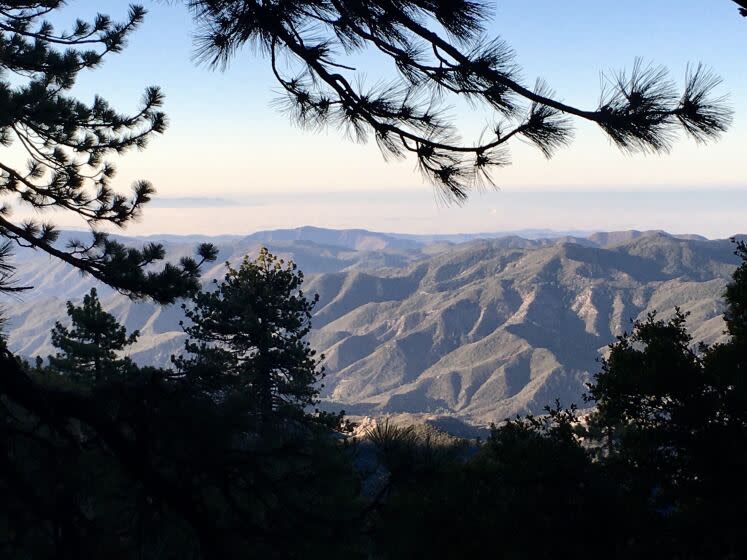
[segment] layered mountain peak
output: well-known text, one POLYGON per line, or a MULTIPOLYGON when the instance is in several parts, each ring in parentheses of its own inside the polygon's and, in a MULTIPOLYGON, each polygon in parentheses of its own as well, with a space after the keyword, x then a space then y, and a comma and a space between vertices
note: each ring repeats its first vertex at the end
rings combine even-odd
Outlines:
MULTIPOLYGON (((306 293, 320 294, 310 342, 327 356, 327 378, 324 396, 328 406, 372 416, 388 413, 459 417, 475 424, 496 421, 517 413, 538 412, 557 397, 565 404, 580 403, 585 381, 599 368, 597 359, 615 336, 630 328, 630 322, 657 308, 664 316, 678 306, 691 313, 690 321, 697 340, 714 341, 723 333, 720 298, 737 261, 730 241, 710 241, 698 236, 675 236, 662 232, 612 232, 583 237, 528 239, 514 235, 461 242, 352 230, 299 229, 275 231, 219 240, 220 259, 234 262, 266 245, 275 253, 296 261, 307 276, 306 293)), ((65 319, 64 300, 80 298, 94 283, 77 272, 36 253, 19 258, 18 280, 38 285, 23 301, 7 301, 9 341, 15 352, 31 357, 50 353, 48 333, 55 320, 65 319)), ((131 330, 139 329, 142 333, 132 357, 139 362, 168 366, 170 355, 182 348, 183 334, 178 325, 181 313, 178 307, 159 307, 103 291, 105 306, 131 330)), ((170 255, 188 254, 194 240, 169 238, 166 244, 170 255)), ((221 264, 208 271, 207 278, 219 277, 223 270, 221 264)))

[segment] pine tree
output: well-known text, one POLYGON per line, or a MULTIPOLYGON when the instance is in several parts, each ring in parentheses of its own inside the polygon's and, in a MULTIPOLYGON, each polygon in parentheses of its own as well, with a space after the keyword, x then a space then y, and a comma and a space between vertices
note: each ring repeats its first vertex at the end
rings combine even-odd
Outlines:
POLYGON ((618 482, 651 503, 660 516, 665 513, 679 532, 667 546, 694 557, 715 558, 743 557, 745 553, 742 527, 747 516, 745 472, 747 467, 747 352, 745 342, 745 303, 747 292, 747 252, 741 242, 735 251, 742 260, 725 292, 726 308, 724 316, 729 337, 724 343, 694 347, 686 323, 686 315, 678 310, 672 319, 664 321, 651 314, 646 319, 635 323, 632 333, 623 335, 613 344, 600 372, 590 385, 589 395, 596 408, 590 419, 592 433, 604 434, 605 461, 617 475, 618 482), (697 535, 681 530, 687 526, 698 527, 697 535))
POLYGON ((114 316, 104 311, 98 298, 96 288, 92 289, 84 298, 81 306, 76 306, 71 302, 67 301, 67 312, 72 324, 72 329, 57 322, 51 332, 52 344, 59 350, 56 356, 49 356, 49 369, 53 372, 90 384, 101 382, 133 371, 134 365, 128 357, 121 357, 121 353, 129 346, 136 342, 140 334, 136 330, 128 336, 125 327, 119 324, 114 316))
POLYGON ((193 383, 216 395, 239 392, 251 397, 253 410, 264 418, 277 414, 297 415, 316 403, 319 389, 318 383, 323 375, 320 361, 306 339, 311 327, 311 313, 319 297, 308 300, 301 289, 305 277, 293 262, 284 262, 263 247, 254 261, 245 257, 239 268, 234 270, 230 265, 222 283, 215 282, 215 290, 198 292, 190 306, 184 305, 186 315, 191 324, 184 329, 189 336, 185 348, 192 356, 175 358, 176 367, 193 383))
POLYGON ((29 158, 25 168, 0 161, 0 189, 4 202, 0 210, 0 236, 24 246, 44 251, 126 293, 136 296, 149 296, 166 303, 197 289, 200 263, 215 258, 215 249, 207 244, 198 248, 199 261, 186 257, 177 265, 166 264, 159 272, 150 266, 165 257, 163 246, 149 244, 140 249, 126 247, 101 232, 101 225, 124 226, 139 214, 154 192, 153 186, 145 181, 136 182, 131 197, 116 192, 112 183, 116 171, 107 156, 145 147, 151 137, 166 130, 166 116, 161 110, 163 95, 157 87, 146 88, 140 109, 131 115, 118 112, 98 95, 89 105, 69 94, 81 73, 99 67, 107 56, 122 51, 130 35, 143 20, 146 12, 141 6, 132 6, 125 21, 115 22, 100 13, 89 22, 78 18, 70 30, 57 30, 46 18, 64 5, 64 0, 38 0, 27 2, 0 1, 0 148, 16 146, 27 152, 29 158), (18 221, 12 218, 9 205, 39 211, 52 208, 77 216, 90 226, 92 234, 90 241, 76 240, 65 246, 57 245, 58 231, 52 222, 18 221))
POLYGON ((728 332, 736 343, 747 344, 747 244, 743 241, 736 241, 736 253, 742 262, 735 272, 732 281, 728 286, 724 295, 727 303, 727 308, 725 314, 725 320, 727 324, 728 332))
MULTIPOLYGON (((216 259, 213 245, 199 245, 196 258, 185 258, 175 264, 155 265, 166 257, 162 245, 148 244, 141 248, 126 247, 101 231, 107 227, 123 227, 139 214, 155 190, 145 181, 135 183, 131 197, 114 189, 115 167, 105 158, 145 147, 150 138, 164 131, 167 119, 160 109, 164 98, 156 87, 147 88, 140 106, 132 115, 119 112, 98 95, 89 104, 75 97, 71 90, 82 73, 98 68, 107 56, 120 52, 145 15, 143 7, 133 5, 122 23, 99 13, 88 22, 78 18, 69 30, 58 30, 49 22, 66 3, 62 0, 32 0, 23 2, 0 0, 0 148, 3 154, 0 164, 0 240, 45 252, 127 295, 169 302, 198 290, 201 263, 216 259), (40 214, 50 210, 83 220, 91 229, 91 237, 60 245, 56 226, 50 221, 14 219, 10 207, 40 214), (12 163, 25 151, 29 158, 26 166, 12 163)), ((61 484, 63 472, 92 473, 99 461, 82 458, 77 438, 69 436, 70 424, 84 425, 96 436, 89 442, 102 459, 113 458, 110 473, 122 471, 142 485, 155 500, 179 512, 205 543, 210 521, 182 497, 180 487, 162 477, 133 433, 148 434, 149 427, 134 426, 113 414, 143 397, 133 389, 105 397, 85 394, 35 376, 0 341, 0 492, 4 506, 0 532, 0 555, 67 558, 116 556, 108 553, 81 553, 78 536, 93 528, 75 501, 68 499, 77 483, 61 484), (60 490, 67 495, 64 502, 55 501, 60 490), (32 446, 39 446, 38 453, 23 453, 32 446), (77 536, 75 526, 86 525, 77 536)), ((0 293, 29 287, 13 284, 13 264, 7 260, 9 247, 4 244, 0 262, 0 293)))

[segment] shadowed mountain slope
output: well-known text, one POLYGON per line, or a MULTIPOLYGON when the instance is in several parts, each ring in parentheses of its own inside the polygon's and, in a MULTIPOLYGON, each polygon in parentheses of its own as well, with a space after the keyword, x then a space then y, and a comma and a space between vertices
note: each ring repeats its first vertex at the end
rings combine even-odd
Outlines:
MULTIPOLYGON (((593 235, 589 238, 526 239, 513 236, 455 244, 441 241, 427 243, 359 230, 341 231, 306 228, 220 239, 221 259, 235 262, 245 254, 254 255, 262 244, 286 258, 293 258, 307 274, 306 292, 320 295, 310 342, 326 356, 327 375, 324 398, 355 414, 387 413, 453 415, 481 424, 518 413, 537 412, 558 397, 564 404, 579 403, 589 373, 598 370, 597 359, 614 337, 630 327, 630 321, 656 309, 667 315, 676 305, 691 313, 690 322, 697 339, 710 342, 722 336, 720 296, 737 262, 730 241, 711 241, 695 236, 674 236, 661 232, 624 232, 593 235)), ((29 357, 51 353, 48 332, 54 321, 65 319, 64 300, 80 298, 94 283, 71 269, 39 255, 23 253, 18 256, 18 281, 38 286, 27 300, 5 302, 10 346, 15 352, 29 357)), ((171 354, 180 350, 184 339, 177 322, 183 317, 178 306, 160 307, 104 291, 104 306, 129 328, 143 333, 131 354, 137 362, 167 365, 171 354)), ((167 243, 168 255, 179 256, 190 253, 194 241, 170 238, 167 243)), ((207 271, 206 279, 218 278, 224 269, 220 264, 207 271)))
MULTIPOLYGON (((630 321, 656 309, 667 314, 677 305, 689 313, 698 340, 713 341, 722 335, 720 296, 736 263, 730 242, 677 238, 664 234, 649 232, 608 248, 561 241, 521 243, 508 239, 470 242, 402 270, 335 274, 336 296, 322 298, 312 342, 328 356, 327 397, 363 415, 378 412, 456 414, 482 423, 522 412, 536 412, 554 399, 579 403, 588 375, 599 367, 596 361, 608 343, 630 326, 630 321)), ((314 279, 307 289, 325 292, 326 275, 314 279)))

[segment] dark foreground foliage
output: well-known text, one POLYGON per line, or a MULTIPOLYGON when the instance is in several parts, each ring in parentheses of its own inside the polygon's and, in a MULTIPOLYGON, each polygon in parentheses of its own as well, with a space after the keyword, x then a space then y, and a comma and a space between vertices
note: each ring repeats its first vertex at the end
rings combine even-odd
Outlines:
MULTIPOLYGON (((41 250, 124 293, 165 303, 189 296, 186 352, 174 359, 174 370, 139 367, 122 355, 138 336, 122 328, 91 293, 80 307, 69 305, 70 326, 56 325, 52 338, 59 352, 32 367, 13 356, 0 340, 0 557, 9 559, 420 558, 539 558, 576 556, 728 559, 745 557, 747 438, 747 263, 740 266, 726 294, 728 342, 692 350, 683 315, 664 322, 653 316, 611 346, 609 356, 588 392, 593 413, 585 417, 556 406, 543 418, 518 418, 496 428, 483 445, 451 444, 412 429, 383 425, 358 446, 347 442, 343 417, 314 411, 323 370, 305 340, 314 303, 301 293, 302 274, 265 252, 258 261, 246 261, 213 290, 200 292, 200 266, 217 258, 214 246, 201 245, 195 257, 157 266, 166 257, 163 246, 127 247, 102 232, 104 226, 125 226, 153 196, 152 185, 139 181, 128 198, 113 189, 114 168, 104 158, 141 147, 167 127, 159 89, 146 88, 141 107, 132 114, 120 113, 99 97, 86 104, 71 95, 77 77, 121 50, 146 13, 136 5, 119 24, 102 14, 61 31, 45 21, 64 0, 0 1, 0 147, 18 146, 29 154, 26 166, 0 162, 0 194, 14 205, 39 213, 50 207, 81 219, 91 227, 91 240, 61 244, 53 222, 17 220, 4 205, 0 211, 0 293, 30 289, 14 282, 9 250, 15 244, 41 250)), ((256 43, 269 57, 296 120, 307 126, 341 125, 357 140, 372 135, 387 156, 414 155, 427 178, 458 200, 508 158, 504 150, 512 138, 525 138, 547 155, 570 140, 568 116, 596 122, 623 150, 666 151, 678 129, 704 142, 726 130, 731 113, 713 93, 720 80, 700 66, 691 71, 679 96, 664 71, 640 65, 612 79, 598 107, 586 111, 559 102, 544 84, 522 85, 508 46, 482 38, 485 3, 479 1, 373 0, 368 2, 188 0, 202 28, 203 55, 222 65, 246 43, 256 43), (485 103, 499 120, 478 145, 464 145, 436 102, 445 93, 485 103), (394 86, 371 89, 360 85, 344 54, 374 48, 401 72, 394 86)))
POLYGON ((394 486, 376 522, 378 530, 374 545, 387 558, 406 558, 421 554, 433 557, 565 558, 580 554, 610 558, 641 557, 711 559, 743 558, 747 552, 743 531, 747 518, 747 353, 745 302, 747 265, 744 243, 737 246, 743 260, 726 292, 728 342, 693 349, 683 313, 665 322, 652 315, 614 343, 588 391, 593 412, 582 417, 573 409, 548 408, 546 417, 517 418, 493 429, 489 439, 468 461, 452 462, 394 486))
POLYGON ((349 557, 348 548, 357 545, 345 537, 356 533, 360 497, 349 451, 337 436, 342 419, 309 411, 316 401, 318 361, 303 339, 308 329, 308 313, 313 305, 301 293, 302 274, 264 250, 256 261, 246 261, 211 292, 197 294, 188 315, 195 322, 187 328, 189 357, 176 358, 177 371, 138 367, 115 353, 135 341, 101 306, 93 290, 80 307, 68 304, 71 328, 56 324, 52 340, 60 351, 31 370, 31 382, 49 401, 49 408, 3 398, 0 407, 0 490, 3 506, 0 516, 0 543, 3 558, 244 558, 249 550, 263 558, 309 557, 308 550, 326 551, 324 557, 349 557))
POLYGON ((87 343, 95 324, 119 346, 133 340, 100 306, 94 292, 80 306, 69 305, 72 327, 55 326, 58 355, 30 370, 6 355, 3 362, 25 370, 45 402, 1 399, 0 542, 3 558, 367 558, 545 558, 603 554, 605 558, 649 557, 707 559, 742 558, 747 551, 741 531, 747 518, 747 409, 745 288, 747 263, 744 244, 737 245, 743 260, 726 292, 727 342, 694 349, 681 312, 665 322, 652 315, 614 343, 589 389, 590 413, 554 406, 544 416, 516 418, 494 428, 485 443, 459 441, 434 432, 381 423, 360 443, 345 437, 342 419, 313 412, 321 370, 312 350, 295 335, 306 332, 312 303, 301 292, 302 275, 267 252, 229 272, 213 291, 196 295, 189 311, 187 354, 175 359, 177 370, 143 369, 124 359, 102 359, 100 376, 87 343), (288 343, 291 351, 272 351, 262 343, 273 340, 272 349, 288 343), (83 372, 76 376, 61 368, 75 365, 83 372), (288 321, 270 321, 282 311, 288 321))

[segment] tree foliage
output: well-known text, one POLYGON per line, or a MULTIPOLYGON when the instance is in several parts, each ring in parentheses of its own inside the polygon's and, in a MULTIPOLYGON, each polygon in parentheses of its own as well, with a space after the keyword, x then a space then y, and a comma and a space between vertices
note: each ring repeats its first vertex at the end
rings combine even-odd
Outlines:
POLYGON ((90 384, 100 382, 110 378, 125 375, 135 367, 129 357, 121 355, 124 350, 136 342, 140 332, 135 331, 128 335, 124 326, 119 325, 114 316, 104 311, 98 298, 96 288, 92 289, 84 298, 81 306, 76 306, 71 302, 67 301, 67 313, 71 323, 71 329, 57 322, 51 332, 52 345, 59 350, 56 355, 48 358, 51 372, 90 384))
MULTIPOLYGON (((299 274, 264 251, 257 261, 246 261, 211 292, 197 294, 192 312, 193 332, 201 334, 194 353, 176 360, 186 367, 174 372, 135 367, 129 376, 114 376, 80 389, 61 386, 65 376, 36 373, 22 381, 11 374, 10 382, 40 385, 35 391, 15 387, 0 403, 0 491, 7 507, 0 512, 0 550, 8 557, 60 558, 85 556, 239 558, 251 551, 264 558, 323 557, 358 558, 466 557, 543 558, 598 554, 619 559, 650 556, 724 560, 745 556, 742 532, 747 461, 747 391, 744 343, 733 326, 744 299, 744 263, 735 273, 725 295, 730 336, 722 343, 694 348, 681 311, 665 321, 652 314, 615 342, 589 389, 592 413, 552 406, 545 415, 518 417, 493 428, 485 443, 458 441, 426 428, 402 427, 387 421, 376 426, 359 445, 344 444, 320 422, 298 422, 304 408, 298 400, 289 408, 262 411, 261 384, 240 368, 243 359, 250 363, 256 349, 205 336, 225 324, 233 325, 220 336, 276 332, 277 323, 257 318, 279 317, 292 295, 301 298, 299 274), (205 366, 218 367, 207 376, 205 366)), ((124 333, 115 322, 90 321, 90 328, 124 333)), ((310 356, 301 351, 294 355, 302 365, 310 356)))
POLYGON ((548 157, 571 141, 571 118, 597 123, 617 147, 630 152, 667 152, 679 130, 700 142, 711 141, 727 129, 732 114, 716 91, 721 80, 703 65, 692 66, 686 73, 684 89, 679 94, 665 69, 636 61, 631 71, 609 76, 597 107, 583 109, 564 103, 542 79, 532 86, 523 82, 514 52, 504 40, 487 38, 485 27, 491 7, 483 0, 436 1, 428 0, 381 0, 363 1, 317 0, 266 1, 224 0, 187 0, 200 27, 197 38, 197 56, 214 66, 223 68, 247 44, 268 56, 274 75, 286 94, 283 106, 301 126, 316 129, 331 125, 342 128, 347 136, 360 142, 372 137, 386 157, 399 158, 413 154, 426 178, 440 186, 450 199, 464 200, 471 185, 492 184, 491 169, 509 164, 508 146, 512 140, 524 139, 548 157), (460 141, 456 125, 448 116, 444 101, 453 96, 487 108, 494 118, 474 145, 460 141), (399 74, 393 81, 368 85, 351 55, 370 48, 387 59, 399 74))
POLYGON ((210 244, 198 247, 198 259, 184 258, 178 265, 167 264, 157 271, 150 266, 165 258, 163 246, 151 244, 139 249, 124 246, 101 231, 101 225, 123 226, 138 216, 155 191, 146 181, 137 182, 130 197, 118 193, 112 186, 116 168, 105 158, 111 155, 144 148, 149 139, 165 130, 166 118, 161 109, 163 94, 154 86, 146 89, 139 109, 133 114, 120 113, 98 95, 88 104, 69 94, 79 74, 99 67, 107 56, 122 51, 130 35, 143 20, 146 11, 140 6, 131 6, 126 20, 117 23, 101 13, 88 22, 79 18, 69 30, 57 30, 46 18, 64 5, 63 0, 40 0, 28 2, 0 2, 0 147, 20 147, 29 157, 24 168, 0 161, 0 194, 4 198, 0 213, 0 235, 25 247, 42 250, 126 293, 138 296, 148 295, 161 302, 169 302, 196 289, 199 265, 215 258, 215 250, 210 244), (31 208, 38 213, 53 209, 77 216, 93 229, 91 241, 72 241, 64 248, 56 244, 59 233, 51 221, 13 220, 12 211, 31 208))
POLYGON ((384 454, 389 473, 385 499, 378 505, 372 522, 373 548, 384 558, 406 558, 415 556, 452 557, 547 558, 602 554, 605 558, 664 557, 725 560, 745 556, 743 525, 747 518, 745 473, 747 469, 747 365, 743 334, 747 256, 742 243, 736 249, 743 259, 725 293, 728 339, 718 344, 694 346, 681 310, 665 321, 652 313, 614 343, 588 390, 591 411, 563 410, 558 403, 543 416, 518 417, 493 428, 487 441, 470 454, 422 467, 415 457, 434 456, 417 452, 428 445, 406 430, 384 426, 372 439, 384 454))
MULTIPOLYGON (((743 558, 747 459, 747 247, 736 247, 743 260, 726 292, 727 341, 694 349, 682 312, 663 322, 653 314, 615 342, 588 391, 595 410, 588 417, 556 405, 546 416, 518 418, 494 427, 485 444, 448 443, 414 429, 383 424, 359 448, 340 441, 340 434, 308 410, 317 402, 322 368, 306 339, 315 302, 302 293, 303 274, 264 250, 256 261, 246 260, 210 290, 198 291, 199 265, 216 257, 213 246, 200 246, 197 258, 154 269, 166 254, 158 244, 130 249, 97 230, 100 224, 125 225, 152 195, 150 184, 138 182, 130 199, 114 192, 108 156, 142 146, 165 127, 159 91, 148 88, 139 112, 121 115, 100 98, 86 105, 69 94, 77 76, 120 50, 145 13, 135 6, 122 24, 101 16, 60 32, 44 21, 63 1, 0 2, 0 68, 14 75, 0 74, 0 145, 19 144, 31 158, 24 170, 0 163, 0 195, 36 211, 54 207, 80 216, 93 228, 92 241, 59 248, 53 224, 15 221, 7 208, 0 213, 0 236, 19 244, 43 250, 123 292, 164 302, 189 294, 186 354, 175 358, 176 371, 138 367, 118 354, 136 339, 102 309, 94 290, 80 306, 68 305, 72 328, 56 325, 52 338, 60 350, 49 369, 31 370, 0 344, 0 554, 4 558, 243 558, 252 553, 262 558, 567 557, 583 554, 610 557, 743 558), (361 467, 368 445, 375 449, 373 474, 361 467), (380 483, 373 495, 364 491, 368 476, 380 483)), ((415 154, 424 172, 460 199, 471 182, 505 160, 504 146, 511 138, 527 138, 548 155, 569 140, 569 116, 595 121, 624 149, 666 151, 677 128, 705 141, 727 128, 729 113, 710 95, 719 81, 700 66, 690 73, 683 95, 676 96, 664 72, 636 64, 632 73, 614 78, 599 107, 588 112, 560 103, 543 84, 528 89, 520 83, 507 45, 482 40, 485 3, 476 1, 374 0, 370 2, 190 0, 203 27, 203 52, 214 64, 225 64, 244 43, 254 42, 266 52, 300 122, 311 125, 342 124, 358 139, 372 133, 387 155, 415 154), (441 94, 455 94, 489 105, 501 120, 478 146, 461 145, 436 103, 441 94), (339 54, 371 47, 388 57, 402 74, 394 85, 367 91, 339 54)), ((14 284, 6 244, 0 250, 0 286, 5 291, 27 288, 14 284)))
POLYGON ((743 342, 747 341, 747 244, 743 241, 737 241, 737 246, 736 253, 742 259, 742 263, 734 273, 733 280, 727 287, 725 296, 728 306, 724 317, 728 328, 728 332, 735 341, 739 342, 743 342))
MULTIPOLYGON (((128 247, 102 232, 106 226, 122 227, 135 218, 154 193, 150 183, 137 182, 130 197, 119 194, 113 188, 114 168, 105 158, 145 146, 149 138, 164 131, 166 120, 160 108, 164 97, 157 88, 147 88, 140 109, 129 115, 118 112, 99 96, 87 104, 70 93, 80 73, 97 68, 108 55, 121 51, 146 12, 135 5, 120 24, 101 14, 89 21, 77 20, 69 30, 58 30, 46 20, 63 7, 63 0, 34 0, 26 2, 0 2, 0 145, 4 153, 0 168, 0 237, 21 246, 41 250, 133 297, 148 296, 159 302, 171 302, 197 290, 200 264, 216 258, 214 246, 200 245, 197 257, 156 268, 166 255, 163 246, 151 243, 140 249, 128 247), (57 229, 51 221, 21 220, 12 217, 18 208, 40 216, 53 209, 79 218, 92 229, 91 239, 59 246, 57 229), (11 165, 6 157, 21 152, 29 157, 25 166, 11 165)), ((126 550, 129 542, 122 532, 140 519, 133 511, 156 520, 163 514, 148 507, 148 503, 177 512, 184 525, 199 535, 203 513, 181 494, 183 489, 160 470, 143 442, 144 430, 136 415, 128 416, 134 401, 144 408, 143 391, 120 386, 112 392, 110 382, 90 393, 65 383, 65 376, 40 376, 27 370, 0 340, 0 499, 1 503, 0 542, 3 557, 46 558, 115 557, 119 541, 126 550), (130 483, 120 486, 120 474, 130 483)), ((8 245, 3 243, 0 258, 0 292, 29 288, 14 284, 8 245)), ((92 347, 68 347, 66 353, 82 351, 97 354, 92 347)), ((90 328, 108 327, 116 334, 118 327, 107 320, 90 328)), ((60 342, 71 333, 60 330, 60 342)), ((188 540, 184 533, 174 541, 188 540)))
POLYGON ((293 262, 285 263, 263 247, 255 261, 245 257, 238 270, 227 265, 228 270, 222 282, 215 281, 214 290, 196 293, 191 305, 183 305, 188 322, 185 330, 189 337, 184 347, 189 356, 174 359, 178 369, 192 383, 214 394, 222 395, 239 392, 252 396, 256 401, 253 405, 255 411, 266 418, 275 414, 301 414, 316 403, 323 371, 319 364, 322 357, 316 356, 307 339, 311 326, 311 314, 318 297, 308 300, 301 289, 304 277, 293 262))
POLYGON ((631 334, 622 336, 613 344, 600 372, 590 386, 590 400, 597 405, 589 423, 598 433, 605 434, 606 460, 624 472, 632 492, 637 492, 677 527, 699 526, 699 534, 678 533, 675 539, 685 550, 693 548, 705 557, 720 558, 737 557, 745 552, 739 528, 747 517, 744 499, 747 491, 743 474, 747 469, 747 364, 743 335, 747 255, 741 242, 736 250, 742 261, 725 293, 728 341, 692 349, 692 338, 686 328, 686 316, 679 311, 668 321, 659 320, 653 313, 644 321, 636 323, 631 334))
MULTIPOLYGON (((285 265, 264 250, 256 261, 246 260, 238 270, 229 269, 226 281, 213 293, 196 294, 191 331, 204 342, 218 329, 240 340, 273 340, 274 344, 258 352, 243 343, 224 344, 218 361, 213 347, 186 344, 199 354, 175 360, 183 367, 179 372, 140 367, 118 354, 137 338, 101 308, 94 289, 80 306, 67 304, 73 328, 55 325, 52 340, 61 350, 48 367, 29 371, 26 377, 9 376, 27 386, 0 400, 0 493, 7 507, 0 511, 0 553, 3 557, 66 558, 97 557, 155 558, 170 557, 243 558, 250 549, 263 558, 317 557, 355 559, 361 541, 341 537, 354 534, 359 508, 358 484, 347 448, 319 417, 305 422, 306 406, 314 401, 319 370, 307 343, 302 340, 308 330, 310 303, 299 290, 303 277, 292 264, 285 265), (263 391, 269 386, 272 409, 266 410, 263 391), (224 318, 233 330, 219 329, 224 318), (281 352, 277 344, 286 344, 289 352, 281 352), (205 374, 207 366, 219 368, 205 374)), ((21 369, 20 363, 5 359, 3 363, 21 369)))

